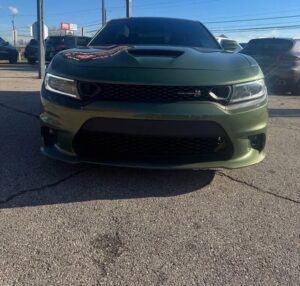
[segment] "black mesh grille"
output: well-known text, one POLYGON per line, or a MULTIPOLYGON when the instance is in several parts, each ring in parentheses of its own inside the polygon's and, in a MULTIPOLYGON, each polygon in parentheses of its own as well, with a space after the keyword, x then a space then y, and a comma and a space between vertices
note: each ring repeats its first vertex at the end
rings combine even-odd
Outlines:
MULTIPOLYGON (((216 101, 208 94, 212 87, 183 86, 163 86, 141 85, 112 84, 84 82, 78 82, 78 88, 80 95, 83 99, 92 99, 114 101, 139 102, 167 102, 190 101, 216 101)), ((224 93, 220 95, 224 100, 220 99, 219 102, 226 105, 226 99, 229 95, 230 89, 224 89, 224 93)))
POLYGON ((172 137, 150 136, 130 135, 93 132, 82 130, 75 136, 73 144, 74 150, 79 156, 88 160, 129 161, 165 162, 188 163, 205 161, 226 160, 232 156, 232 146, 230 142, 227 138, 223 137, 172 137))

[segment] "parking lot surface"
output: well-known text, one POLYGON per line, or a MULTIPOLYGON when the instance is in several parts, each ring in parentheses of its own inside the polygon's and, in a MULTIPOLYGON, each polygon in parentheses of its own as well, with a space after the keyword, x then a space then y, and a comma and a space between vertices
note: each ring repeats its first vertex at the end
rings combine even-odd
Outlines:
POLYGON ((40 82, 34 66, 0 64, 0 132, 1 136, 0 155, 0 285, 7 285, 300 285, 299 269, 300 189, 300 95, 271 95, 269 106, 270 115, 268 135, 267 159, 256 166, 235 170, 179 171, 155 171, 83 165, 69 165, 51 160, 40 154, 40 143, 39 116, 41 109, 39 97, 40 82))

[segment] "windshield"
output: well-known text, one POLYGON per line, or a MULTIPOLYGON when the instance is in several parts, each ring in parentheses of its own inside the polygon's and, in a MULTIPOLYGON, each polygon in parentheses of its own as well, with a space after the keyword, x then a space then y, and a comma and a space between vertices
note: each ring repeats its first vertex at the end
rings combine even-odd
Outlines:
POLYGON ((194 21, 154 18, 132 18, 130 19, 122 19, 110 21, 98 35, 91 42, 90 46, 121 45, 165 45, 178 46, 199 47, 213 49, 220 49, 220 47, 214 38, 201 23, 194 21))

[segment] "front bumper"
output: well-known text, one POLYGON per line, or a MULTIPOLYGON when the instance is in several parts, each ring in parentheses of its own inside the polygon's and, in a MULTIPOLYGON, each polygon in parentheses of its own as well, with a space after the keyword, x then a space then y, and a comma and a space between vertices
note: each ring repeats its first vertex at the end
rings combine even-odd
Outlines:
MULTIPOLYGON (((238 168, 255 164, 263 160, 265 156, 265 139, 268 116, 267 111, 267 99, 252 107, 229 110, 217 104, 207 102, 195 103, 173 103, 163 104, 151 103, 95 102, 84 105, 42 89, 42 101, 45 111, 40 115, 44 140, 44 145, 41 149, 43 153, 50 157, 71 163, 92 163, 108 165, 144 168, 171 169, 195 169, 218 168, 238 168), (123 136, 148 136, 149 140, 162 136, 192 138, 199 137, 204 138, 213 137, 226 139, 228 146, 226 155, 219 157, 215 154, 207 160, 205 156, 200 159, 190 157, 185 159, 181 157, 176 160, 136 160, 127 155, 125 160, 107 156, 99 157, 78 156, 78 136, 84 130, 122 135, 119 140, 125 140, 123 136)), ((163 148, 166 148, 167 144, 172 145, 172 140, 166 142, 163 148)), ((137 147, 145 142, 139 139, 137 147)), ((210 150, 206 143, 200 142, 210 150)), ((171 153, 176 149, 169 148, 171 153)))

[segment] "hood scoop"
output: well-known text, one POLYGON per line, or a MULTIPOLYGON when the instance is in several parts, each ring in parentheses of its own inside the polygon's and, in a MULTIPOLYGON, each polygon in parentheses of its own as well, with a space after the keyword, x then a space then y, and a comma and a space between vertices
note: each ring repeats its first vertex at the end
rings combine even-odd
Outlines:
POLYGON ((129 49, 127 52, 131 55, 135 56, 136 57, 165 57, 176 58, 184 54, 184 51, 173 50, 157 49, 129 49))

